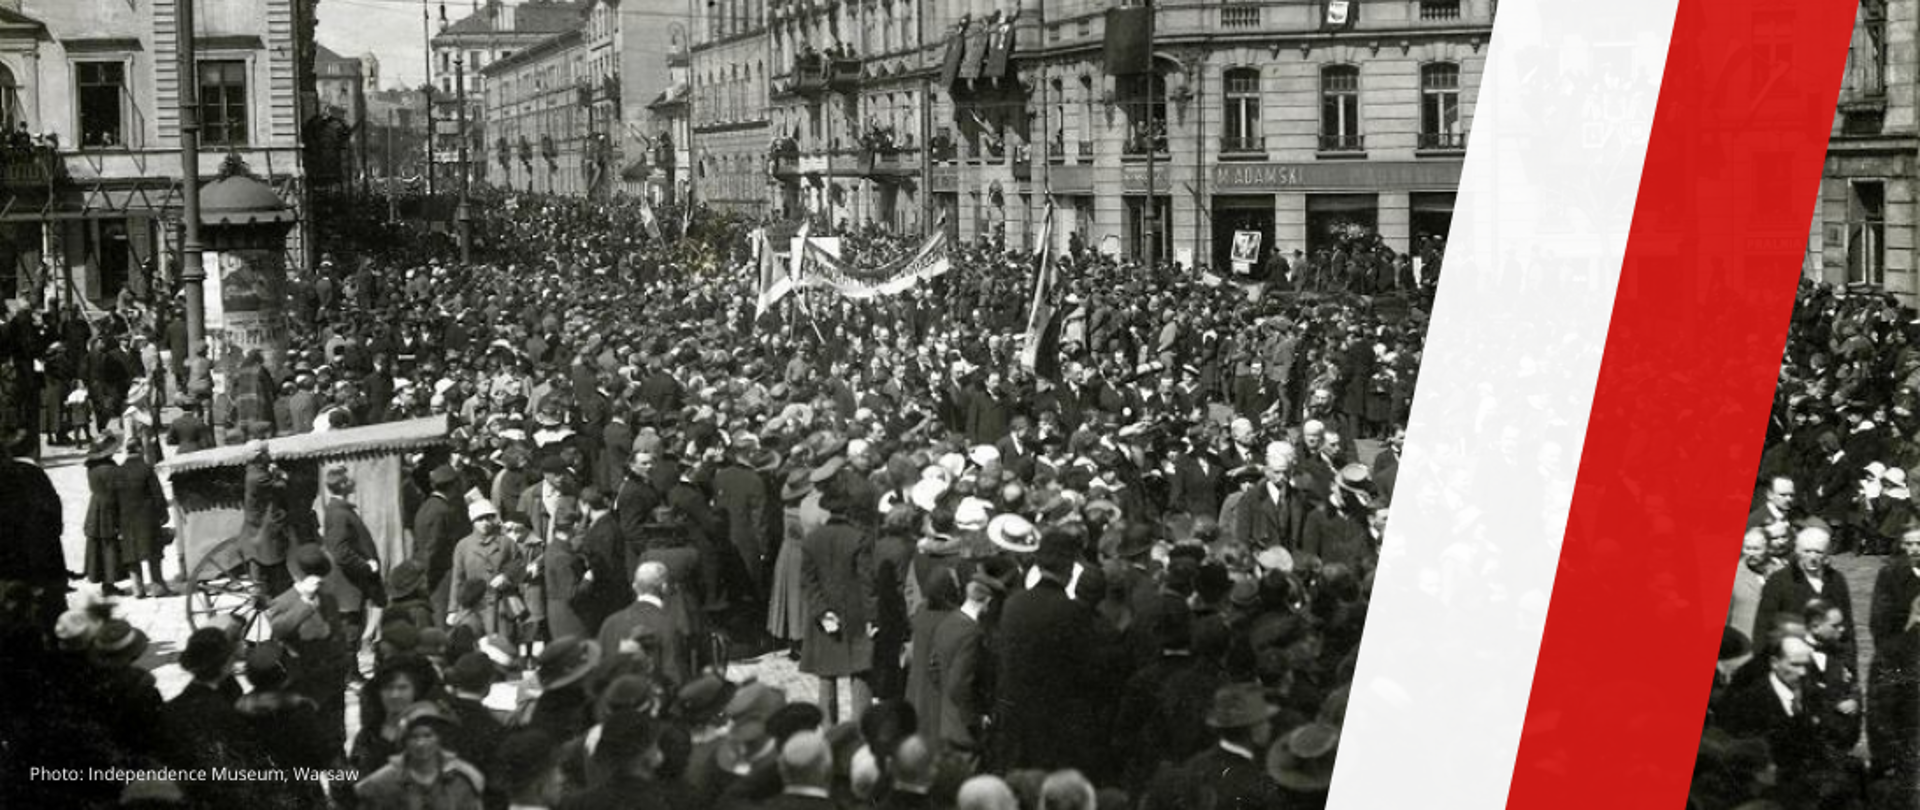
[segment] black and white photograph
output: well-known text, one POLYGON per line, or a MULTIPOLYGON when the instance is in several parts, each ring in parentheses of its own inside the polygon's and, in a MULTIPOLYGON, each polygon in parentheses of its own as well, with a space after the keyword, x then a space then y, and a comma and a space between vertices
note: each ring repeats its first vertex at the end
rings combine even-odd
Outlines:
MULTIPOLYGON (((1395 486, 1494 18, 1495 0, 687 0, 0 0, 0 709, 0 806, 31 808, 665 808, 689 810, 1139 810, 1325 806, 1390 509, 1445 512, 1445 491, 1395 486)), ((1774 519, 1757 525, 1769 561, 1811 530, 1779 528, 1812 513, 1830 518, 1833 550, 1868 556, 1901 550, 1908 448, 1881 435, 1913 410, 1906 319, 1878 298, 1809 287, 1783 388, 1774 519)), ((1920 727, 1879 706, 1880 659, 1914 632, 1901 603, 1882 640, 1877 591, 1873 646, 1844 632, 1814 654, 1860 656, 1851 707, 1808 748, 1839 771, 1843 732, 1913 743, 1920 727)), ((1449 572, 1437 595, 1492 570, 1478 557, 1449 572)), ((1804 636, 1822 640, 1832 621, 1808 614, 1804 636)))

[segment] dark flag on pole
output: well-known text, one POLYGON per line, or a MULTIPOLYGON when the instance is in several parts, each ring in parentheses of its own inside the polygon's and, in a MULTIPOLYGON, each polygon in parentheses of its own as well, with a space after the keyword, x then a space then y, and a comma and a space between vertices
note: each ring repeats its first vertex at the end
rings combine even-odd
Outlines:
POLYGON ((1146 74, 1151 68, 1150 40, 1151 10, 1143 6, 1108 9, 1105 23, 1105 59, 1107 71, 1112 76, 1146 74))
POLYGON ((1046 345, 1044 337, 1054 319, 1051 303, 1056 273, 1052 257, 1054 201, 1049 191, 1045 216, 1039 232, 1039 249, 1033 295, 1030 307, 1029 318, 1021 359, 1023 367, 1039 376, 1050 379, 1057 377, 1058 357, 1058 329, 1054 330, 1055 341, 1050 350, 1046 345))

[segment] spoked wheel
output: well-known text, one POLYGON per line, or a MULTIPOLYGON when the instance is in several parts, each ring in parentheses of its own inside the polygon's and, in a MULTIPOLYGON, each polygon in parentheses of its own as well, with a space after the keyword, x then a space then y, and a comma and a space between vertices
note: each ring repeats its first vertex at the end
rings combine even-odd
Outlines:
POLYGON ((186 598, 186 616, 189 626, 194 629, 210 626, 220 617, 227 617, 240 630, 244 641, 263 641, 269 636, 265 621, 257 621, 261 612, 256 585, 249 577, 248 566, 238 537, 220 544, 203 556, 199 563, 188 575, 186 598))

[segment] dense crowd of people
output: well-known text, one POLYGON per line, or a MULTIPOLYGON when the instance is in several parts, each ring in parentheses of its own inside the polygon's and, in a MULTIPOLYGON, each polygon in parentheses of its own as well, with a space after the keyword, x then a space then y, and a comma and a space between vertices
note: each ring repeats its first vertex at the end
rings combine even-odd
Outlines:
MULTIPOLYGON (((30 463, 4 461, 7 489, 51 499, 52 557, 6 559, 6 683, 44 708, 7 732, 98 767, 308 769, 325 780, 21 784, 68 807, 139 800, 208 806, 952 808, 1312 807, 1324 802, 1390 500, 1439 253, 1405 289, 1414 316, 1357 295, 1303 295, 1072 251, 1057 258, 1058 356, 1022 363, 1034 257, 987 242, 951 247, 952 270, 899 296, 854 302, 808 293, 758 314, 749 224, 710 211, 654 213, 673 239, 656 241, 633 206, 520 197, 483 205, 475 263, 458 263, 444 238, 413 238, 372 220, 335 222, 317 270, 290 283, 290 352, 210 358, 173 350, 167 313, 95 325, 80 343, 169 348, 126 352, 129 384, 85 437, 59 413, 13 431, 88 442, 87 576, 108 596, 129 576, 137 598, 168 587, 152 563, 171 539, 154 457, 228 444, 245 448, 242 539, 269 641, 243 642, 240 627, 204 627, 173 643, 192 685, 164 702, 140 662, 150 642, 104 599, 69 611, 56 496, 30 463), (355 508, 358 483, 344 466, 321 470, 322 509, 294 495, 267 439, 437 414, 451 417, 447 446, 408 458, 403 489, 410 556, 386 560, 355 508), (729 662, 784 651, 818 689, 728 680, 729 662), (162 424, 142 415, 140 392, 168 404, 162 424)), ((906 240, 859 232, 847 244, 865 262, 913 248, 906 240)), ((0 761, 18 771, 30 764, 14 747, 0 761)))
POLYGON ((1920 357, 1912 315, 1884 293, 1862 293, 1804 281, 1797 296, 1759 471, 1755 505, 1747 523, 1694 782, 1693 806, 1713 810, 1767 800, 1784 807, 1859 808, 1920 808, 1920 584, 1920 528, 1906 476, 1920 458, 1913 438, 1920 429, 1920 357), (1871 572, 1870 615, 1858 618, 1848 572, 1871 572), (1836 565, 1835 554, 1852 553, 1847 566, 1836 565))

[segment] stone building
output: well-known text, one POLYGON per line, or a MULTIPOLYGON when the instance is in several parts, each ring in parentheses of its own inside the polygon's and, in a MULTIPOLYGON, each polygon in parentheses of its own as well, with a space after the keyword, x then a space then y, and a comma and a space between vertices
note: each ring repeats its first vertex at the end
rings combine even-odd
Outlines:
POLYGON ((1376 233, 1401 252, 1447 230, 1495 10, 1494 0, 1311 0, 1295 3, 1206 2, 1156 8, 1150 74, 1110 76, 1104 56, 1110 3, 1087 0, 942 0, 924 5, 887 0, 768 0, 763 18, 747 0, 708 5, 693 53, 694 152, 729 204, 738 190, 764 183, 771 212, 845 225, 876 223, 911 232, 943 222, 957 238, 995 237, 1020 246, 1035 237, 1051 190, 1062 246, 1076 232, 1086 244, 1127 255, 1145 254, 1149 199, 1157 209, 1160 255, 1224 267, 1235 232, 1258 232, 1261 261, 1273 251, 1316 250, 1354 233, 1376 233))
POLYGON ((714 207, 759 216, 769 212, 768 161, 771 139, 775 136, 772 81, 782 71, 770 51, 767 30, 770 8, 766 0, 717 0, 698 10, 691 34, 690 83, 684 114, 691 120, 691 141, 687 150, 687 166, 676 175, 687 184, 694 199, 714 207))
MULTIPOLYGON (((109 301, 123 290, 164 293, 177 243, 180 200, 178 30, 176 0, 10 0, 0 3, 0 103, 7 127, 45 136, 36 147, 10 145, 0 187, 0 298, 38 294, 57 300, 109 301)), ((303 221, 307 207, 301 139, 312 67, 314 0, 197 0, 197 82, 203 177, 211 179, 229 154, 237 155, 275 190, 303 221)), ((303 222, 288 239, 288 265, 303 268, 308 261, 303 222)))
POLYGON ((1840 90, 1810 236, 1805 271, 1814 280, 1884 289, 1897 295, 1906 305, 1915 305, 1920 290, 1914 258, 1916 226, 1920 224, 1920 207, 1916 207, 1916 155, 1920 153, 1920 125, 1916 121, 1915 31, 1920 28, 1920 4, 1913 0, 1861 0, 1840 90))
POLYGON ((584 27, 549 37, 491 64, 484 71, 486 130, 492 141, 492 159, 500 170, 489 181, 512 190, 584 196, 591 180, 586 171, 587 109, 580 102, 579 82, 588 74, 584 27), (510 158, 500 166, 500 145, 504 139, 510 158))

